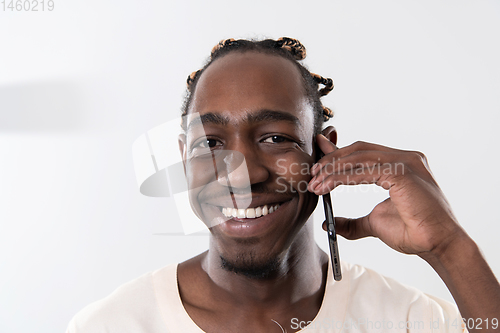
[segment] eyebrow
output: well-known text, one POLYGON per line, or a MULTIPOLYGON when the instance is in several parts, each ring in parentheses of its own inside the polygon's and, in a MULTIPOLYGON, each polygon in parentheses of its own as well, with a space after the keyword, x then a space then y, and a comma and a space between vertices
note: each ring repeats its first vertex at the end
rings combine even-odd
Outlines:
MULTIPOLYGON (((299 118, 287 112, 274 110, 263 109, 258 112, 254 114, 249 114, 243 121, 248 123, 269 122, 274 122, 285 121, 290 122, 298 126, 302 125, 301 124, 299 118)), ((188 132, 192 126, 201 124, 205 125, 206 124, 222 125, 225 126, 229 124, 230 118, 213 112, 209 112, 204 114, 197 117, 191 121, 187 127, 188 132)))
POLYGON ((245 121, 250 123, 257 122, 270 122, 287 121, 292 123, 296 125, 300 125, 299 119, 295 116, 287 112, 282 111, 270 110, 264 109, 255 114, 251 114, 246 117, 245 121))
POLYGON ((219 114, 211 112, 204 114, 194 118, 187 126, 187 130, 188 132, 190 128, 195 125, 208 124, 222 125, 226 125, 230 122, 229 117, 223 116, 219 114))

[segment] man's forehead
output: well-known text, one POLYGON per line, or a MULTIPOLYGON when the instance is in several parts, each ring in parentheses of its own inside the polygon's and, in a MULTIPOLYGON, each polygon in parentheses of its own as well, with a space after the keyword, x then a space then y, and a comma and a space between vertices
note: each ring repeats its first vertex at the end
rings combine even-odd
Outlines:
POLYGON ((306 94, 301 74, 295 65, 289 60, 273 55, 251 52, 242 53, 236 52, 215 61, 203 72, 196 86, 189 113, 199 113, 201 123, 206 124, 212 124, 227 125, 231 123, 238 124, 244 124, 269 121, 267 122, 287 121, 306 129, 314 126, 314 120, 313 109, 306 94))
POLYGON ((202 74, 196 86, 193 98, 192 105, 196 112, 223 110, 220 106, 225 106, 230 109, 244 108, 248 109, 265 108, 273 110, 293 110, 302 99, 307 99, 301 76, 295 65, 288 60, 273 56, 252 53, 248 54, 242 54, 228 55, 212 63, 202 74))

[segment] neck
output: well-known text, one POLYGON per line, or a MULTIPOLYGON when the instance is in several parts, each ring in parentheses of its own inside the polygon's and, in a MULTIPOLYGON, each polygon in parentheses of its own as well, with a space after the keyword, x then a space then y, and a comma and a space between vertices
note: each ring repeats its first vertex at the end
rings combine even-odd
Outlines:
POLYGON ((214 285, 214 291, 220 297, 224 297, 228 303, 246 304, 253 306, 272 305, 277 307, 290 306, 303 300, 322 296, 321 291, 325 281, 328 256, 315 244, 312 226, 312 220, 309 220, 299 232, 288 249, 278 256, 277 264, 273 268, 272 272, 267 276, 258 278, 235 272, 223 267, 220 253, 213 244, 213 238, 208 252, 202 261, 202 267, 214 285))

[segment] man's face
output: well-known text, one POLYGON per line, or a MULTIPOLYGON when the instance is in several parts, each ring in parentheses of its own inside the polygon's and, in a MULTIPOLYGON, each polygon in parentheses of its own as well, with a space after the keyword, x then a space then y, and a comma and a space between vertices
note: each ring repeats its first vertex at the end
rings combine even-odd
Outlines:
POLYGON ((206 69, 198 81, 189 114, 199 114, 202 124, 190 124, 189 118, 185 137, 180 144, 186 168, 186 174, 190 188, 190 201, 195 212, 210 228, 212 234, 211 247, 219 252, 220 256, 233 265, 246 267, 264 265, 282 255, 298 239, 297 235, 317 204, 317 196, 307 191, 307 184, 310 179, 309 168, 314 162, 313 145, 313 110, 304 91, 301 75, 293 63, 281 57, 253 52, 235 52, 217 60, 206 69), (239 201, 248 203, 245 217, 228 217, 239 201), (259 217, 251 218, 264 212, 278 206, 277 210, 259 217), (210 150, 214 153, 198 156, 198 152, 210 150), (244 157, 246 168, 241 163, 244 157))

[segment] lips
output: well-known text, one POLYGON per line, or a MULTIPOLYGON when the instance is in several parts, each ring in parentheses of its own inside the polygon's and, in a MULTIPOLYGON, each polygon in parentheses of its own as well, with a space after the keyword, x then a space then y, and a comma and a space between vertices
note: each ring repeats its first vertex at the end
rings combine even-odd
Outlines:
POLYGON ((257 206, 253 205, 253 208, 241 209, 236 209, 232 207, 226 207, 206 205, 207 212, 210 210, 214 221, 221 221, 215 224, 216 230, 227 237, 235 239, 240 238, 260 237, 271 234, 269 231, 283 225, 283 221, 288 221, 293 219, 294 211, 287 208, 295 202, 294 199, 282 202, 275 202, 257 206), (232 216, 234 212, 237 216, 232 216))
POLYGON ((279 208, 280 204, 268 205, 264 205, 252 208, 242 209, 238 209, 230 207, 221 207, 222 214, 227 217, 245 218, 250 219, 257 218, 271 214, 279 208))

